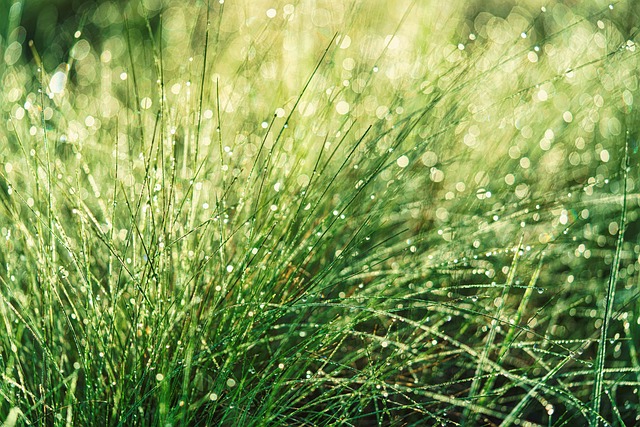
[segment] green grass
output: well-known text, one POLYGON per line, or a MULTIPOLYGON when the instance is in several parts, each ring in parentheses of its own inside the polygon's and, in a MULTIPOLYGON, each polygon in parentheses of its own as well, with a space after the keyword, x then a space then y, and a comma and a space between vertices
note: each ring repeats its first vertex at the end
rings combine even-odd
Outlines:
POLYGON ((6 16, 0 17, 0 166, 0 421, 3 427, 22 425, 193 426, 431 425, 632 426, 640 420, 638 339, 640 335, 638 209, 638 53, 635 43, 640 10, 633 1, 610 3, 592 0, 569 6, 561 2, 291 2, 182 2, 156 1, 73 3, 73 12, 35 1, 6 2, 6 16))

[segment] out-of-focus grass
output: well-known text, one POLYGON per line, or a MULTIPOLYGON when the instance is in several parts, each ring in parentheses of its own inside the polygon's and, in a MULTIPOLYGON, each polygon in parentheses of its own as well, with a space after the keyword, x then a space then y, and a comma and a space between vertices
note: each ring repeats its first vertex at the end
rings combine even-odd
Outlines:
POLYGON ((9 2, 0 23, 1 126, 0 131, 0 320, 0 420, 7 425, 572 425, 632 425, 638 420, 638 259, 637 134, 638 59, 636 45, 638 10, 634 2, 349 2, 152 2, 9 2))

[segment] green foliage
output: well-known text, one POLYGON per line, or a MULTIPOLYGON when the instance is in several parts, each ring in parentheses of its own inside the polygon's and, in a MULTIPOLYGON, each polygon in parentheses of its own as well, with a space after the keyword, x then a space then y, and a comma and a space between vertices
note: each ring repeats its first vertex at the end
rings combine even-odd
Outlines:
POLYGON ((300 2, 296 3, 172 1, 33 3, 16 0, 0 23, 0 113, 0 419, 4 426, 328 425, 633 425, 639 418, 639 334, 638 149, 637 4, 628 0, 610 5, 594 0, 570 7, 563 2, 300 2))

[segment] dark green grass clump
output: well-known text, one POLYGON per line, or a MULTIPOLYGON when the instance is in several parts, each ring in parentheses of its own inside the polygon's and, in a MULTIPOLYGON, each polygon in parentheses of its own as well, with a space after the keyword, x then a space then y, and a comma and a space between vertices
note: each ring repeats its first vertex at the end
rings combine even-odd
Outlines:
POLYGON ((151 1, 47 4, 13 1, 1 25, 0 164, 0 420, 4 426, 331 425, 634 425, 640 417, 638 339, 640 335, 638 209, 638 54, 635 44, 639 11, 634 2, 605 3, 521 2, 352 2, 181 2, 151 1))

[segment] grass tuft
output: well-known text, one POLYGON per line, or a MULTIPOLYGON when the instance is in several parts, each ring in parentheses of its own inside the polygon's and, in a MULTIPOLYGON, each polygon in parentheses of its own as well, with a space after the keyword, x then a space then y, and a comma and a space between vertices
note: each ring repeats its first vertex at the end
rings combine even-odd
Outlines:
POLYGON ((638 150, 637 6, 631 0, 610 4, 592 0, 569 6, 562 1, 464 2, 227 2, 159 0, 57 3, 15 0, 0 19, 0 300, 0 421, 3 426, 209 426, 339 426, 498 425, 502 426, 635 425, 640 420, 638 342, 640 336, 638 150))

